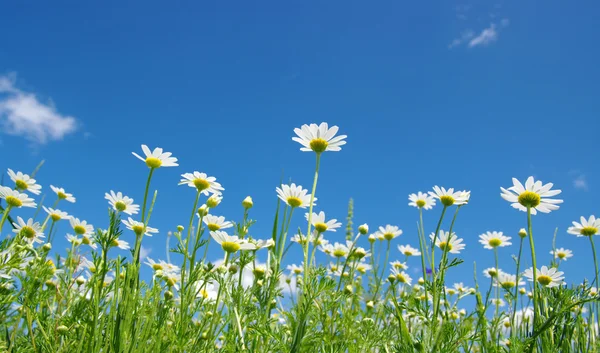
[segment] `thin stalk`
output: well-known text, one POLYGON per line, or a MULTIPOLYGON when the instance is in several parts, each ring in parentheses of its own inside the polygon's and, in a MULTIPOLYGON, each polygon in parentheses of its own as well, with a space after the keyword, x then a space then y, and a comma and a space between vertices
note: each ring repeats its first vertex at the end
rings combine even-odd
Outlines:
MULTIPOLYGON (((527 218, 528 232, 530 243, 532 262, 533 270, 532 268, 533 276, 533 287, 532 285, 533 303, 534 310, 533 317, 533 326, 534 332, 536 327, 538 315, 537 290, 537 265, 536 260, 534 243, 532 231, 531 212, 531 208, 527 206, 527 218)), ((532 351, 535 347, 535 340, 532 344, 532 351)))
POLYGON ((306 235, 306 240, 307 238, 306 244, 304 247, 304 273, 308 281, 308 255, 310 244, 309 240, 311 235, 312 219, 312 214, 313 208, 314 198, 316 191, 318 176, 320 165, 320 161, 321 153, 316 153, 316 164, 314 177, 312 189, 309 206, 308 219, 308 229, 306 235))

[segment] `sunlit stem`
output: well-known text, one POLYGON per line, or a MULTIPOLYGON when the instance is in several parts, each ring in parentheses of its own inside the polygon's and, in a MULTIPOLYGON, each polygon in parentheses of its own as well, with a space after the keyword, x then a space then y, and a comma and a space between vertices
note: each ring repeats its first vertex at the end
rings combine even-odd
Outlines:
POLYGON ((149 190, 149 188, 152 176, 155 169, 156 168, 151 168, 148 177, 145 190, 142 208, 141 221, 143 223, 145 222, 146 206, 147 202, 147 198, 149 190))
MULTIPOLYGON (((44 230, 51 216, 52 215, 48 214, 45 219, 43 223, 42 224, 42 230, 44 230)), ((60 198, 57 198, 57 199, 54 203, 52 207, 52 209, 56 209, 57 206, 60 200, 60 198)))
POLYGON ((498 251, 497 247, 494 247, 495 268, 496 272, 496 298, 495 313, 495 317, 499 316, 498 315, 499 307, 500 287, 500 283, 498 281, 499 272, 498 257, 498 251))
POLYGON ((5 222, 8 217, 9 213, 12 208, 12 206, 8 205, 7 206, 4 211, 2 218, 0 221, 0 233, 2 232, 3 226, 5 222))
MULTIPOLYGON (((437 283, 438 274, 441 278, 440 283, 441 289, 438 291, 436 287, 433 292, 434 300, 434 319, 437 319, 437 315, 439 311, 440 302, 442 291, 444 291, 444 281, 445 275, 447 268, 447 257, 449 250, 449 244, 453 237, 452 235, 454 225, 459 211, 462 205, 459 205, 456 210, 451 223, 448 234, 448 238, 447 243, 442 252, 442 258, 440 262, 439 269, 440 273, 434 272, 434 266, 432 266, 433 282, 437 283)), ((445 206, 436 231, 436 236, 439 231, 439 228, 447 206, 445 206)), ((435 241, 432 246, 432 262, 435 251, 435 241)))
MULTIPOLYGON (((215 315, 213 316, 213 320, 212 320, 209 332, 213 333, 212 332, 214 328, 215 329, 217 328, 215 326, 220 318, 220 315, 217 315, 219 304, 219 302, 223 287, 225 286, 225 282, 223 284, 219 286, 215 303, 215 315)), ((224 261, 224 268, 227 269, 228 262, 230 257, 230 253, 226 251, 224 261)))
MULTIPOLYGON (((425 281, 427 280, 426 265, 426 255, 428 252, 426 245, 423 220, 423 212, 422 207, 419 207, 419 215, 420 223, 418 229, 419 240, 419 244, 421 255, 421 263, 422 267, 423 279, 425 281)), ((428 294, 427 285, 423 286, 425 293, 425 297, 427 298, 428 294)), ((429 301, 426 299, 425 303, 427 310, 429 310, 429 301)))
POLYGON ((308 229, 306 235, 306 239, 307 239, 306 243, 304 247, 304 273, 308 281, 308 270, 309 266, 308 259, 308 255, 310 244, 309 240, 311 235, 312 221, 312 214, 313 208, 314 198, 316 191, 317 183, 318 179, 318 175, 320 164, 321 153, 316 153, 316 164, 312 190, 309 204, 308 221, 308 229))
POLYGON ((520 266, 524 238, 522 237, 521 236, 516 268, 516 281, 514 298, 512 318, 511 321, 511 335, 512 337, 515 333, 516 335, 516 330, 514 329, 515 323, 515 318, 517 307, 518 298, 519 294, 520 266))
MULTIPOLYGON (((531 212, 531 208, 527 206, 527 216, 528 234, 530 242, 531 254, 532 259, 533 283, 532 289, 533 299, 533 306, 534 310, 533 317, 533 325, 534 331, 536 328, 538 312, 537 291, 537 265, 536 260, 534 243, 532 231, 531 212)), ((532 346, 535 346, 535 340, 532 344, 532 346)))
POLYGON ((432 239, 431 252, 431 268, 432 274, 435 274, 435 245, 438 238, 439 232, 445 213, 448 206, 444 205, 440 218, 437 225, 436 230, 434 234, 434 238, 432 239))
MULTIPOLYGON (((594 240, 593 240, 592 236, 589 236, 591 246, 593 254, 594 263, 595 267, 595 278, 596 292, 598 292, 599 285, 598 280, 598 266, 597 257, 594 240)), ((596 313, 596 317, 598 317, 599 312, 598 311, 598 301, 594 301, 594 305, 596 313)))
POLYGON ((191 214, 188 226, 186 239, 185 240, 185 247, 186 251, 183 257, 183 264, 181 270, 181 294, 180 292, 181 307, 182 309, 180 315, 181 324, 181 328, 185 327, 184 320, 187 310, 182 310, 185 308, 186 292, 185 290, 186 286, 186 271, 187 263, 189 255, 189 242, 191 235, 194 217, 197 211, 196 209, 201 193, 199 189, 196 195, 191 214))

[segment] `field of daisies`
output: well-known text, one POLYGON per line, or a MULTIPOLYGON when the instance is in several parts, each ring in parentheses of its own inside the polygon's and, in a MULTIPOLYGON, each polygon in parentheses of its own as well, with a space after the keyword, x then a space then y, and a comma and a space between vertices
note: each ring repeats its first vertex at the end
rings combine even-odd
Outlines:
POLYGON ((433 352, 600 352, 598 318, 598 272, 594 236, 600 233, 600 219, 585 215, 567 230, 589 244, 589 255, 595 264, 583 283, 570 283, 559 266, 573 255, 569 249, 553 248, 551 263, 536 261, 535 240, 536 214, 558 212, 562 200, 557 198, 561 191, 532 177, 522 181, 515 178, 498 192, 527 227, 516 231, 512 237, 493 230, 469 238, 469 251, 485 251, 495 259, 495 267, 475 269, 475 287, 447 282, 447 275, 461 265, 466 241, 452 231, 461 209, 469 206, 470 192, 437 186, 408 196, 417 224, 412 236, 401 237, 403 232, 397 225, 352 225, 352 203, 345 224, 329 218, 317 205, 319 170, 323 153, 339 152, 346 142, 336 126, 320 123, 295 128, 292 139, 315 158, 314 183, 308 188, 294 184, 275 186, 272 200, 278 202, 270 233, 261 238, 253 237, 252 197, 240 201, 241 219, 229 220, 218 212, 224 189, 215 177, 196 171, 181 174, 180 186, 190 188, 189 212, 174 220, 166 259, 151 258, 141 255, 146 237, 164 237, 167 232, 152 228, 153 208, 160 200, 152 186, 153 176, 164 168, 178 167, 177 158, 159 148, 142 147, 143 154, 132 153, 148 171, 143 200, 134 200, 122 192, 106 192, 107 211, 104 224, 94 226, 77 217, 76 197, 60 187, 49 185, 46 199, 39 196, 48 189, 35 179, 36 172, 26 174, 9 169, 0 191, 0 352, 433 352), (441 210, 441 217, 430 224, 423 224, 423 213, 435 207, 441 210), (518 255, 509 260, 501 248, 508 246, 518 247, 518 255), (52 245, 56 238, 66 239, 70 247, 61 249, 52 245), (306 222, 299 230, 290 228, 291 220, 306 222), (129 251, 126 256, 117 256, 115 247, 129 251), (216 248, 220 261, 214 261, 216 248), (290 257, 302 260, 292 264, 290 257))

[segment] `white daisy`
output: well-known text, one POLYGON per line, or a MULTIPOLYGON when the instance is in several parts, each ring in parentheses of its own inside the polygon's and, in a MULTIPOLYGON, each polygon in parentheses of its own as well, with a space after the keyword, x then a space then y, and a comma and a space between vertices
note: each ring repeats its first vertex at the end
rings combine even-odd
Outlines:
POLYGON ((41 225, 37 222, 34 223, 34 221, 31 217, 26 223, 20 216, 17 216, 17 222, 13 223, 14 228, 13 232, 21 235, 30 243, 36 242, 37 243, 43 243, 44 234, 43 234, 41 225))
POLYGON ((110 193, 105 193, 105 199, 108 200, 112 208, 116 211, 125 213, 129 215, 133 215, 139 213, 139 205, 133 204, 134 200, 127 196, 125 196, 120 192, 115 193, 115 192, 111 190, 110 193))
POLYGON ((499 247, 503 247, 508 246, 513 244, 510 242, 511 238, 506 236, 501 232, 494 231, 490 232, 489 231, 479 236, 480 240, 479 241, 484 247, 486 249, 493 249, 499 247))
MULTIPOLYGON (((542 266, 542 268, 536 271, 537 278, 537 282, 546 287, 555 287, 560 286, 563 282, 564 277, 563 272, 559 271, 555 268, 549 268, 546 266, 542 266)), ((523 274, 524 277, 528 278, 528 280, 532 282, 534 281, 533 268, 528 268, 530 269, 525 270, 523 274)))
POLYGON ((128 229, 133 231, 136 235, 136 236, 140 236, 143 234, 147 236, 152 236, 152 234, 154 234, 158 233, 158 229, 150 227, 151 226, 145 226, 143 222, 136 221, 134 220, 130 217, 128 217, 128 220, 123 220, 122 222, 128 229))
POLYGON ((192 173, 188 173, 182 174, 182 178, 179 183, 179 185, 188 185, 189 187, 196 188, 198 191, 207 196, 210 194, 215 194, 220 195, 224 189, 221 184, 217 182, 215 177, 209 177, 207 174, 196 171, 192 173))
POLYGON ((244 239, 241 239, 237 236, 232 236, 223 231, 211 231, 210 233, 212 237, 217 243, 221 245, 222 249, 228 253, 234 253, 240 250, 255 250, 256 246, 244 239))
MULTIPOLYGON (((315 229, 318 233, 322 233, 326 231, 331 231, 335 232, 337 227, 338 229, 341 225, 341 223, 337 222, 337 219, 332 219, 328 221, 325 221, 325 214, 322 210, 319 214, 312 212, 311 222, 315 229)), ((305 217, 308 222, 309 217, 309 213, 306 213, 305 217)))
POLYGON ((333 245, 329 243, 327 243, 319 246, 319 250, 328 255, 331 255, 333 251, 333 245))
POLYGON ((292 137, 292 140, 297 142, 304 146, 301 149, 301 151, 313 151, 317 153, 321 153, 325 151, 340 151, 342 145, 346 144, 345 138, 348 136, 342 135, 334 137, 339 128, 336 125, 329 128, 327 123, 323 122, 319 125, 313 124, 308 125, 304 124, 301 128, 295 128, 294 131, 298 137, 292 137))
POLYGON ((32 198, 29 198, 28 194, 21 193, 17 190, 14 190, 9 187, 0 186, 0 198, 5 200, 8 207, 14 208, 27 207, 32 207, 30 208, 36 207, 36 204, 32 198))
POLYGON ((504 307, 506 304, 504 300, 500 298, 493 298, 495 299, 491 299, 492 304, 497 307, 504 307))
POLYGON ((270 248, 274 246, 275 244, 274 240, 270 238, 270 239, 265 240, 259 239, 252 239, 248 241, 252 242, 255 245, 257 249, 266 248, 270 248))
POLYGON ((551 254, 556 258, 566 261, 573 256, 573 252, 571 250, 562 248, 559 248, 555 250, 551 250, 550 253, 551 254))
POLYGON ((380 226, 378 231, 375 233, 378 238, 382 238, 389 241, 399 236, 404 232, 396 226, 387 225, 384 227, 380 226))
MULTIPOLYGON (((450 237, 449 233, 442 230, 440 230, 438 237, 434 245, 438 247, 442 250, 447 250, 449 253, 458 254, 465 248, 465 244, 462 243, 463 239, 457 237, 454 231, 450 237)), ((433 242, 435 234, 431 232, 430 237, 433 242)))
POLYGON ((348 254, 349 250, 347 246, 343 244, 337 242, 333 245, 331 253, 334 257, 338 258, 346 256, 348 254))
POLYGON ((42 206, 42 207, 46 213, 50 216, 50 219, 55 222, 60 220, 64 220, 72 218, 71 217, 68 213, 57 209, 48 208, 44 206, 42 206))
POLYGON ((302 274, 303 270, 302 264, 301 266, 300 266, 293 264, 286 266, 286 269, 290 271, 291 274, 293 274, 297 275, 302 274))
POLYGON ((596 219, 594 215, 591 215, 587 221, 583 215, 580 219, 581 223, 576 222, 572 222, 573 226, 568 228, 568 233, 576 235, 579 237, 587 236, 591 236, 599 234, 600 228, 600 218, 596 219))
MULTIPOLYGON (((288 205, 294 208, 298 207, 305 208, 309 206, 310 202, 311 194, 305 189, 303 189, 301 185, 295 186, 297 185, 293 183, 290 185, 281 184, 281 188, 277 187, 276 190, 278 197, 288 205)), ((315 202, 318 198, 314 197, 313 202, 313 206, 316 206, 315 202)))
POLYGON ((355 270, 362 274, 364 274, 368 271, 372 269, 372 267, 370 264, 360 261, 356 266, 355 270))
POLYGON ((206 224, 207 228, 211 231, 215 231, 223 229, 225 229, 233 227, 232 223, 228 221, 225 221, 225 217, 221 216, 217 216, 208 214, 208 215, 204 216, 203 219, 203 223, 206 224))
POLYGON ((36 184, 36 180, 32 178, 28 175, 21 172, 20 171, 16 173, 10 168, 8 170, 8 174, 10 178, 15 184, 17 190, 24 191, 28 191, 34 194, 39 195, 41 192, 41 185, 36 184))
POLYGON ((93 227, 90 223, 89 225, 84 219, 83 221, 75 217, 71 217, 69 220, 72 228, 76 235, 90 235, 93 231, 93 227))
POLYGON ((164 269, 163 265, 159 262, 154 261, 152 258, 148 257, 146 257, 146 261, 144 263, 151 267, 154 271, 161 271, 164 269))
POLYGON ((471 289, 471 288, 464 285, 463 282, 453 283, 453 288, 460 294, 469 292, 471 289))
POLYGON ((82 244, 82 239, 76 236, 71 234, 67 234, 66 237, 67 241, 75 245, 76 246, 78 246, 82 244))
POLYGON ((394 261, 392 262, 390 262, 391 267, 397 270, 407 270, 408 268, 406 262, 394 261))
POLYGON ((408 205, 411 206, 418 208, 423 208, 426 210, 432 209, 436 204, 436 199, 432 196, 428 195, 427 193, 423 193, 419 191, 417 194, 413 194, 415 193, 409 195, 409 201, 410 201, 408 205))
MULTIPOLYGON (((506 290, 510 290, 516 286, 517 284, 516 275, 513 275, 509 274, 499 271, 498 275, 495 278, 494 286, 498 286, 501 287, 506 290)), ((518 285, 524 285, 525 283, 519 279, 519 281, 518 285)))
POLYGON ((396 281, 402 283, 402 284, 411 285, 412 281, 412 279, 407 273, 403 271, 399 271, 394 268, 393 267, 391 271, 393 276, 394 276, 396 281))
POLYGON ((56 187, 52 185, 50 185, 51 190, 57 194, 58 199, 63 200, 65 200, 69 202, 74 203, 76 202, 76 198, 71 194, 66 192, 64 188, 56 187))
POLYGON ((491 267, 484 270, 483 271, 484 276, 488 278, 493 278, 497 277, 498 273, 502 273, 502 270, 500 269, 496 269, 495 267, 491 267))
POLYGON ((171 157, 172 153, 168 152, 163 152, 163 148, 156 148, 152 151, 145 145, 141 145, 145 158, 142 157, 136 153, 132 152, 133 155, 139 159, 145 162, 148 167, 152 169, 163 167, 169 167, 178 166, 177 162, 177 158, 171 157))
POLYGON ((414 248, 409 245, 399 245, 398 248, 399 251, 406 256, 419 256, 422 254, 421 253, 418 249, 414 248))
POLYGON ((562 203, 563 200, 549 198, 551 197, 560 194, 562 190, 551 190, 553 183, 548 183, 543 185, 541 181, 534 181, 534 179, 531 175, 526 181, 525 186, 522 185, 516 178, 512 178, 513 186, 506 189, 501 187, 501 197, 510 202, 512 207, 526 212, 529 206, 531 213, 535 215, 538 211, 544 213, 548 213, 559 208, 558 204, 562 203))
POLYGON ((113 239, 111 243, 112 248, 113 247, 117 247, 123 250, 127 250, 130 249, 129 243, 125 241, 118 239, 113 239))
POLYGON ((440 189, 437 185, 433 187, 433 192, 430 191, 429 194, 433 197, 440 200, 440 201, 444 206, 461 205, 468 203, 470 196, 470 191, 457 191, 455 192, 453 188, 446 189, 442 187, 440 189))
POLYGON ((213 282, 207 282, 199 281, 194 284, 196 294, 196 298, 204 300, 208 302, 212 302, 216 300, 218 293, 218 288, 213 282))

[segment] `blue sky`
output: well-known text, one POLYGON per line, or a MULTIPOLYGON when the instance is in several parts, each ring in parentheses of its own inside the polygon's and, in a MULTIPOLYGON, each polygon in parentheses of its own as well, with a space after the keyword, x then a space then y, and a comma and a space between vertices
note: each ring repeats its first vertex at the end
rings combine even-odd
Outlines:
MULTIPOLYGON (((527 218, 499 197, 499 186, 509 187, 513 176, 523 181, 530 175, 556 185, 565 201, 559 211, 533 218, 540 265, 549 262, 553 230, 558 227, 557 245, 573 249, 576 257, 563 264, 569 283, 593 274, 589 242, 566 234, 566 228, 582 215, 598 214, 598 151, 596 133, 600 125, 598 46, 598 3, 478 1, 436 3, 341 1, 313 2, 285 1, 237 2, 105 2, 98 4, 67 2, 9 2, 0 4, 0 167, 30 172, 42 158, 47 162, 37 177, 47 193, 51 184, 63 187, 77 196, 76 205, 64 205, 65 211, 105 228, 105 191, 122 191, 141 204, 147 168, 130 154, 143 143, 170 151, 180 160, 180 167, 159 170, 151 185, 160 192, 151 223, 162 232, 145 243, 154 258, 164 258, 164 234, 188 220, 194 190, 177 186, 180 174, 197 170, 216 176, 225 188, 223 203, 215 212, 235 221, 242 217, 241 200, 249 194, 254 198, 255 237, 268 237, 276 200, 275 188, 281 177, 309 187, 312 182, 314 154, 299 152, 299 145, 291 140, 293 129, 307 123, 327 121, 349 137, 341 152, 324 154, 317 195, 318 209, 343 221, 349 198, 355 199, 355 225, 366 222, 373 228, 390 223, 401 227, 405 233, 395 243, 417 245, 416 230, 417 211, 407 206, 408 193, 430 190, 433 185, 472 190, 471 203, 461 211, 455 231, 466 241, 465 263, 449 277, 472 284, 472 262, 482 269, 492 265, 491 254, 477 243, 478 234, 494 229, 515 237, 527 218)), ((427 231, 432 231, 441 208, 426 213, 427 231)), ((501 263, 508 264, 517 247, 501 249, 501 263)), ((331 241, 344 239, 340 232, 328 236, 331 241)), ((297 247, 289 260, 298 260, 300 251, 297 247)), ((295 222, 299 226, 303 219, 297 212, 295 222)))

